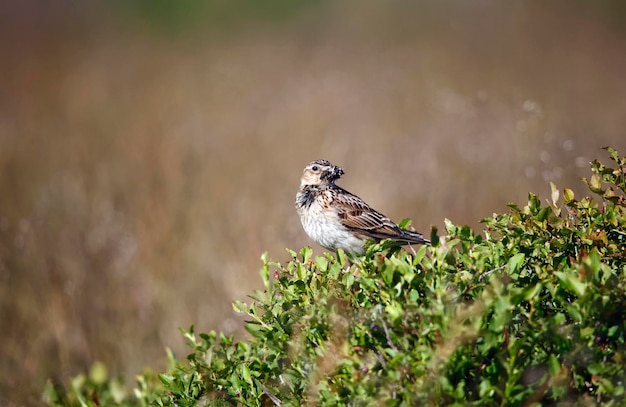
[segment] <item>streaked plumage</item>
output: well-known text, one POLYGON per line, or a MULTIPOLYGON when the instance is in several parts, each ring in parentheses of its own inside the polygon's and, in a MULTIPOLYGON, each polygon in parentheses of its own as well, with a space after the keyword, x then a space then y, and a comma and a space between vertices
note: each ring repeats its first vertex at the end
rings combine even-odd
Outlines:
POLYGON ((418 233, 402 229, 383 214, 372 208, 360 198, 338 186, 334 183, 344 174, 343 168, 332 165, 328 160, 316 160, 306 166, 301 179, 300 188, 296 196, 296 208, 305 231, 311 239, 324 248, 331 250, 342 249, 348 252, 355 252, 360 254, 364 252, 363 244, 365 240, 375 240, 392 239, 402 245, 407 244, 426 244, 431 243, 418 233))

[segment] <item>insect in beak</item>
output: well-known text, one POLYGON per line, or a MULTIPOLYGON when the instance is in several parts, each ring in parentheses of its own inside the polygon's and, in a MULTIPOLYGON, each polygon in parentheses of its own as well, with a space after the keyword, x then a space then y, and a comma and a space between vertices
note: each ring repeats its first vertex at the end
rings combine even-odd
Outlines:
POLYGON ((335 166, 333 166, 322 174, 322 179, 326 179, 330 181, 334 181, 340 178, 344 173, 343 169, 339 167, 335 166))

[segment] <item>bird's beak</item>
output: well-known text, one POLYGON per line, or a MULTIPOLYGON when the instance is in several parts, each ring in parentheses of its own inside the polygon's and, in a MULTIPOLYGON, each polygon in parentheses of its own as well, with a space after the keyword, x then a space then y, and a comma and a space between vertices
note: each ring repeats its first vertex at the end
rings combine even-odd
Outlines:
POLYGON ((336 180, 340 178, 344 173, 343 169, 341 167, 333 166, 327 173, 326 178, 331 182, 336 180))
POLYGON ((326 170, 321 174, 320 179, 325 180, 332 182, 340 178, 344 173, 343 169, 339 167, 335 166, 332 166, 326 170))

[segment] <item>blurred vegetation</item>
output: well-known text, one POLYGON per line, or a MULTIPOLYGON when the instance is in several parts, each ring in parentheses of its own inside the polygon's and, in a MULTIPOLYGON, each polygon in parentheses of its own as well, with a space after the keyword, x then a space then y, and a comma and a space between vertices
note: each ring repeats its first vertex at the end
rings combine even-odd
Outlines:
POLYGON ((217 0, 200 2, 190 1, 181 1, 173 2, 165 0, 152 1, 148 0, 135 0, 133 1, 117 1, 113 10, 119 16, 125 16, 133 20, 141 20, 149 23, 157 30, 165 29, 168 34, 182 33, 186 31, 193 31, 206 27, 211 27, 230 31, 252 21, 262 21, 274 23, 293 19, 299 12, 322 9, 325 2, 319 0, 315 2, 299 0, 300 1, 279 0, 270 2, 224 1, 217 0))
POLYGON ((270 5, 235 2, 19 2, 0 3, 0 329, 0 405, 37 405, 46 379, 62 384, 101 360, 112 377, 124 372, 127 385, 145 365, 159 372, 166 368, 165 346, 177 354, 188 351, 176 328, 194 323, 203 332, 214 329, 241 337, 243 322, 229 305, 260 286, 255 271, 259 253, 267 251, 287 260, 282 248, 308 245, 292 205, 303 165, 315 158, 327 158, 348 170, 343 185, 397 220, 410 215, 419 230, 443 226, 442 218, 469 225, 533 191, 549 194, 548 181, 574 185, 600 147, 611 144, 625 151, 626 62, 623 6, 618 2, 483 2, 474 5, 462 1, 378 2, 274 2, 270 5))
POLYGON ((510 204, 511 212, 484 219, 484 234, 446 222, 447 235, 439 238, 433 230, 433 247, 421 247, 415 255, 383 242, 369 246, 366 255, 350 262, 343 252, 314 257, 309 247, 293 253, 288 263, 271 262, 264 254, 261 275, 265 290, 256 290, 250 303, 236 302, 233 308, 247 315, 246 328, 251 338, 240 342, 222 333, 195 334, 193 327, 184 333, 192 352, 183 362, 170 355, 171 366, 166 374, 140 376, 133 392, 121 388, 117 380, 107 381, 103 366, 94 366, 88 376, 79 375, 68 388, 49 385, 44 395, 51 405, 68 406, 129 405, 145 406, 241 405, 245 406, 292 405, 422 405, 539 406, 565 402, 572 405, 623 405, 626 347, 626 160, 609 148, 613 163, 608 166, 594 160, 592 177, 586 182, 598 201, 586 196, 577 201, 571 189, 558 190, 555 185, 546 206, 532 193, 525 208, 510 204))

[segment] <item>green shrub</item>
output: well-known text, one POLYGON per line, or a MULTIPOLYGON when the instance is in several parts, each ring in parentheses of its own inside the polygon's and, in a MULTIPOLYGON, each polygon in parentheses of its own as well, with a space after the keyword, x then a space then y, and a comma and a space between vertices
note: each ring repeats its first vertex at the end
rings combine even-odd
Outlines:
POLYGON ((150 405, 161 406, 222 405, 266 406, 277 405, 385 405, 408 406, 437 405, 524 406, 557 404, 616 405, 624 404, 626 285, 626 160, 608 147, 615 169, 594 160, 591 180, 584 180, 599 202, 587 197, 577 200, 569 188, 560 193, 553 184, 551 198, 546 206, 532 193, 525 208, 510 204, 510 212, 485 219, 484 235, 446 221, 446 236, 430 235, 434 245, 420 248, 415 254, 382 243, 370 245, 365 256, 350 261, 343 252, 314 257, 310 248, 290 252, 292 259, 286 265, 269 261, 264 254, 261 275, 265 289, 254 293, 249 304, 236 302, 235 309, 248 315, 249 340, 236 342, 230 337, 218 333, 196 334, 193 328, 183 332, 193 352, 182 362, 170 355, 171 369, 157 378, 149 375, 139 376, 139 387, 132 392, 117 388, 116 382, 81 375, 68 389, 49 385, 44 396, 53 405, 150 405))

